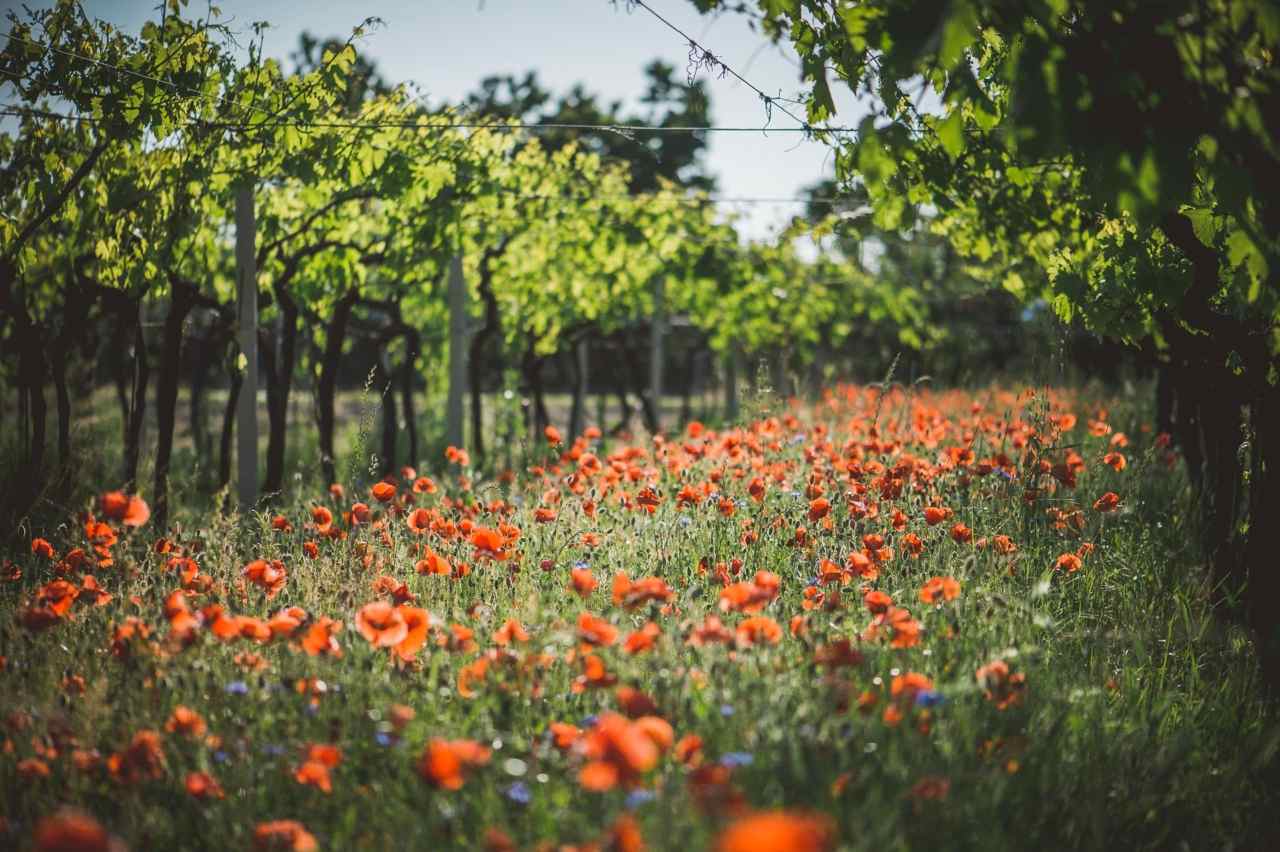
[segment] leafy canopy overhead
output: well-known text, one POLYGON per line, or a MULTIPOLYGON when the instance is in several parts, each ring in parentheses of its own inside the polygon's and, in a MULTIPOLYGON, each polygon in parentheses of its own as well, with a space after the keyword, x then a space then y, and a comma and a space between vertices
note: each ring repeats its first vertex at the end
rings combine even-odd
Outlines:
POLYGON ((830 2, 826 0, 692 0, 703 11, 731 8, 750 14, 767 35, 790 41, 802 59, 810 120, 818 129, 835 114, 832 86, 847 85, 872 109, 855 135, 817 130, 837 147, 839 175, 868 194, 880 227, 907 227, 923 204, 937 214, 932 226, 1005 287, 1025 298, 1047 295, 1064 318, 1078 315, 1099 329, 1136 339, 1151 332, 1164 337, 1231 330, 1245 338, 1268 338, 1272 355, 1280 348, 1274 333, 1280 300, 1280 179, 1280 7, 1265 0, 1187 0, 1154 4, 1145 0, 999 0, 830 2), (1192 266, 1218 273, 1193 280, 1192 266))

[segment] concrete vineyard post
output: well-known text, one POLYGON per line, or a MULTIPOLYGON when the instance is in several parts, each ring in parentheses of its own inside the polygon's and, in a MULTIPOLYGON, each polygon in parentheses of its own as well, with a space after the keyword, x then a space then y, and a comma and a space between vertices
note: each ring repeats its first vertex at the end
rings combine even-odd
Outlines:
POLYGON ((451 261, 448 274, 449 334, 449 381, 446 408, 446 443, 460 448, 464 445, 463 430, 464 396, 466 389, 468 336, 468 294, 463 273, 462 256, 458 253, 451 261))
POLYGON ((659 274, 654 280, 654 307, 651 325, 650 352, 650 396, 653 408, 655 430, 662 431, 662 372, 664 353, 664 340, 666 319, 665 312, 665 278, 659 274))

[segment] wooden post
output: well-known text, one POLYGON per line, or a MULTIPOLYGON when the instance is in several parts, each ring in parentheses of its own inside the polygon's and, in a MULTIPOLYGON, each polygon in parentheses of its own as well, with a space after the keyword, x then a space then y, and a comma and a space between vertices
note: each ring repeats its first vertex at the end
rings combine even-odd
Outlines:
MULTIPOLYGON (((608 395, 611 391, 606 384, 599 383, 596 395, 596 426, 604 432, 608 430, 607 416, 608 400, 608 395)), ((615 375, 614 380, 617 380, 615 375)))
POLYGON ((666 320, 665 311, 665 276, 659 275, 654 280, 654 308, 651 323, 650 352, 650 396, 653 407, 656 431, 662 431, 662 372, 664 352, 664 340, 666 320))
POLYGON ((786 349, 778 349, 773 352, 770 361, 772 392, 778 400, 785 401, 788 396, 788 379, 786 369, 786 349))
POLYGON ((572 414, 570 428, 570 440, 577 437, 585 427, 587 398, 589 393, 589 342, 584 339, 576 342, 573 353, 576 369, 576 379, 573 399, 572 414))
POLYGON ((467 304, 468 293, 463 275, 462 256, 457 253, 450 262, 447 287, 449 310, 449 381, 446 408, 446 443, 461 448, 464 444, 463 427, 464 396, 466 389, 468 336, 469 318, 467 304))
POLYGON ((237 490, 241 512, 249 510, 256 501, 258 485, 257 467, 258 441, 257 402, 258 354, 257 341, 258 307, 257 303, 258 291, 256 264, 256 229, 254 203, 254 181, 250 177, 236 191, 236 245, 238 322, 243 382, 237 403, 237 490))
POLYGON ((725 417, 731 423, 736 422, 739 415, 739 385, 743 359, 741 346, 735 341, 731 346, 724 362, 725 376, 725 417))

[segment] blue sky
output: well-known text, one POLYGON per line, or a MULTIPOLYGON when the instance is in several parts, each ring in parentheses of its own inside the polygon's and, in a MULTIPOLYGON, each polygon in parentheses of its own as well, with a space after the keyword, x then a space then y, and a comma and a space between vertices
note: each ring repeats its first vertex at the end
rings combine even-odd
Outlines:
MULTIPOLYGON (((626 12, 624 1, 594 0, 367 0, 351 3, 334 0, 213 0, 246 44, 254 21, 271 23, 265 42, 266 54, 284 60, 295 50, 299 34, 306 29, 319 36, 346 36, 365 16, 379 16, 385 23, 364 37, 360 49, 375 58, 386 77, 395 82, 412 80, 429 94, 428 104, 459 100, 488 75, 536 70, 545 87, 558 93, 581 81, 607 101, 633 102, 643 90, 643 65, 658 57, 684 70, 688 50, 679 37, 642 9, 626 12)), ((828 147, 793 133, 761 134, 713 133, 706 163, 718 179, 722 196, 789 197, 833 170, 828 147)), ((801 85, 794 55, 752 31, 745 16, 700 16, 688 0, 649 0, 650 5, 767 93, 793 96, 801 85)), ((729 76, 709 79, 714 124, 763 126, 764 108, 755 93, 729 76)), ((86 11, 135 33, 156 12, 157 0, 83 0, 86 11)), ((799 210, 798 205, 737 205, 748 217, 744 231, 762 237, 799 210)), ((851 97, 845 97, 837 124, 854 124, 860 115, 851 97)), ((204 2, 193 0, 187 13, 203 15, 204 2)), ((775 112, 775 124, 790 121, 775 112)), ((29 6, 48 5, 27 0, 29 6)))

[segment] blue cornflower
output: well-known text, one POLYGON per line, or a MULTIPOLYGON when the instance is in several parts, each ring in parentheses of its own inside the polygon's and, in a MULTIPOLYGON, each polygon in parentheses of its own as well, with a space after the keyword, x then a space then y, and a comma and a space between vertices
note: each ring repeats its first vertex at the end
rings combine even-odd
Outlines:
POLYGON ((512 801, 521 805, 527 805, 531 800, 531 792, 528 786, 523 782, 517 781, 509 786, 505 792, 505 796, 512 801))
POLYGON ((923 707, 933 707, 941 704, 945 702, 945 696, 941 693, 935 690, 919 690, 915 696, 915 705, 923 707))
POLYGON ((640 806, 654 800, 655 795, 652 791, 640 789, 628 793, 625 800, 625 807, 630 810, 634 810, 640 806))

